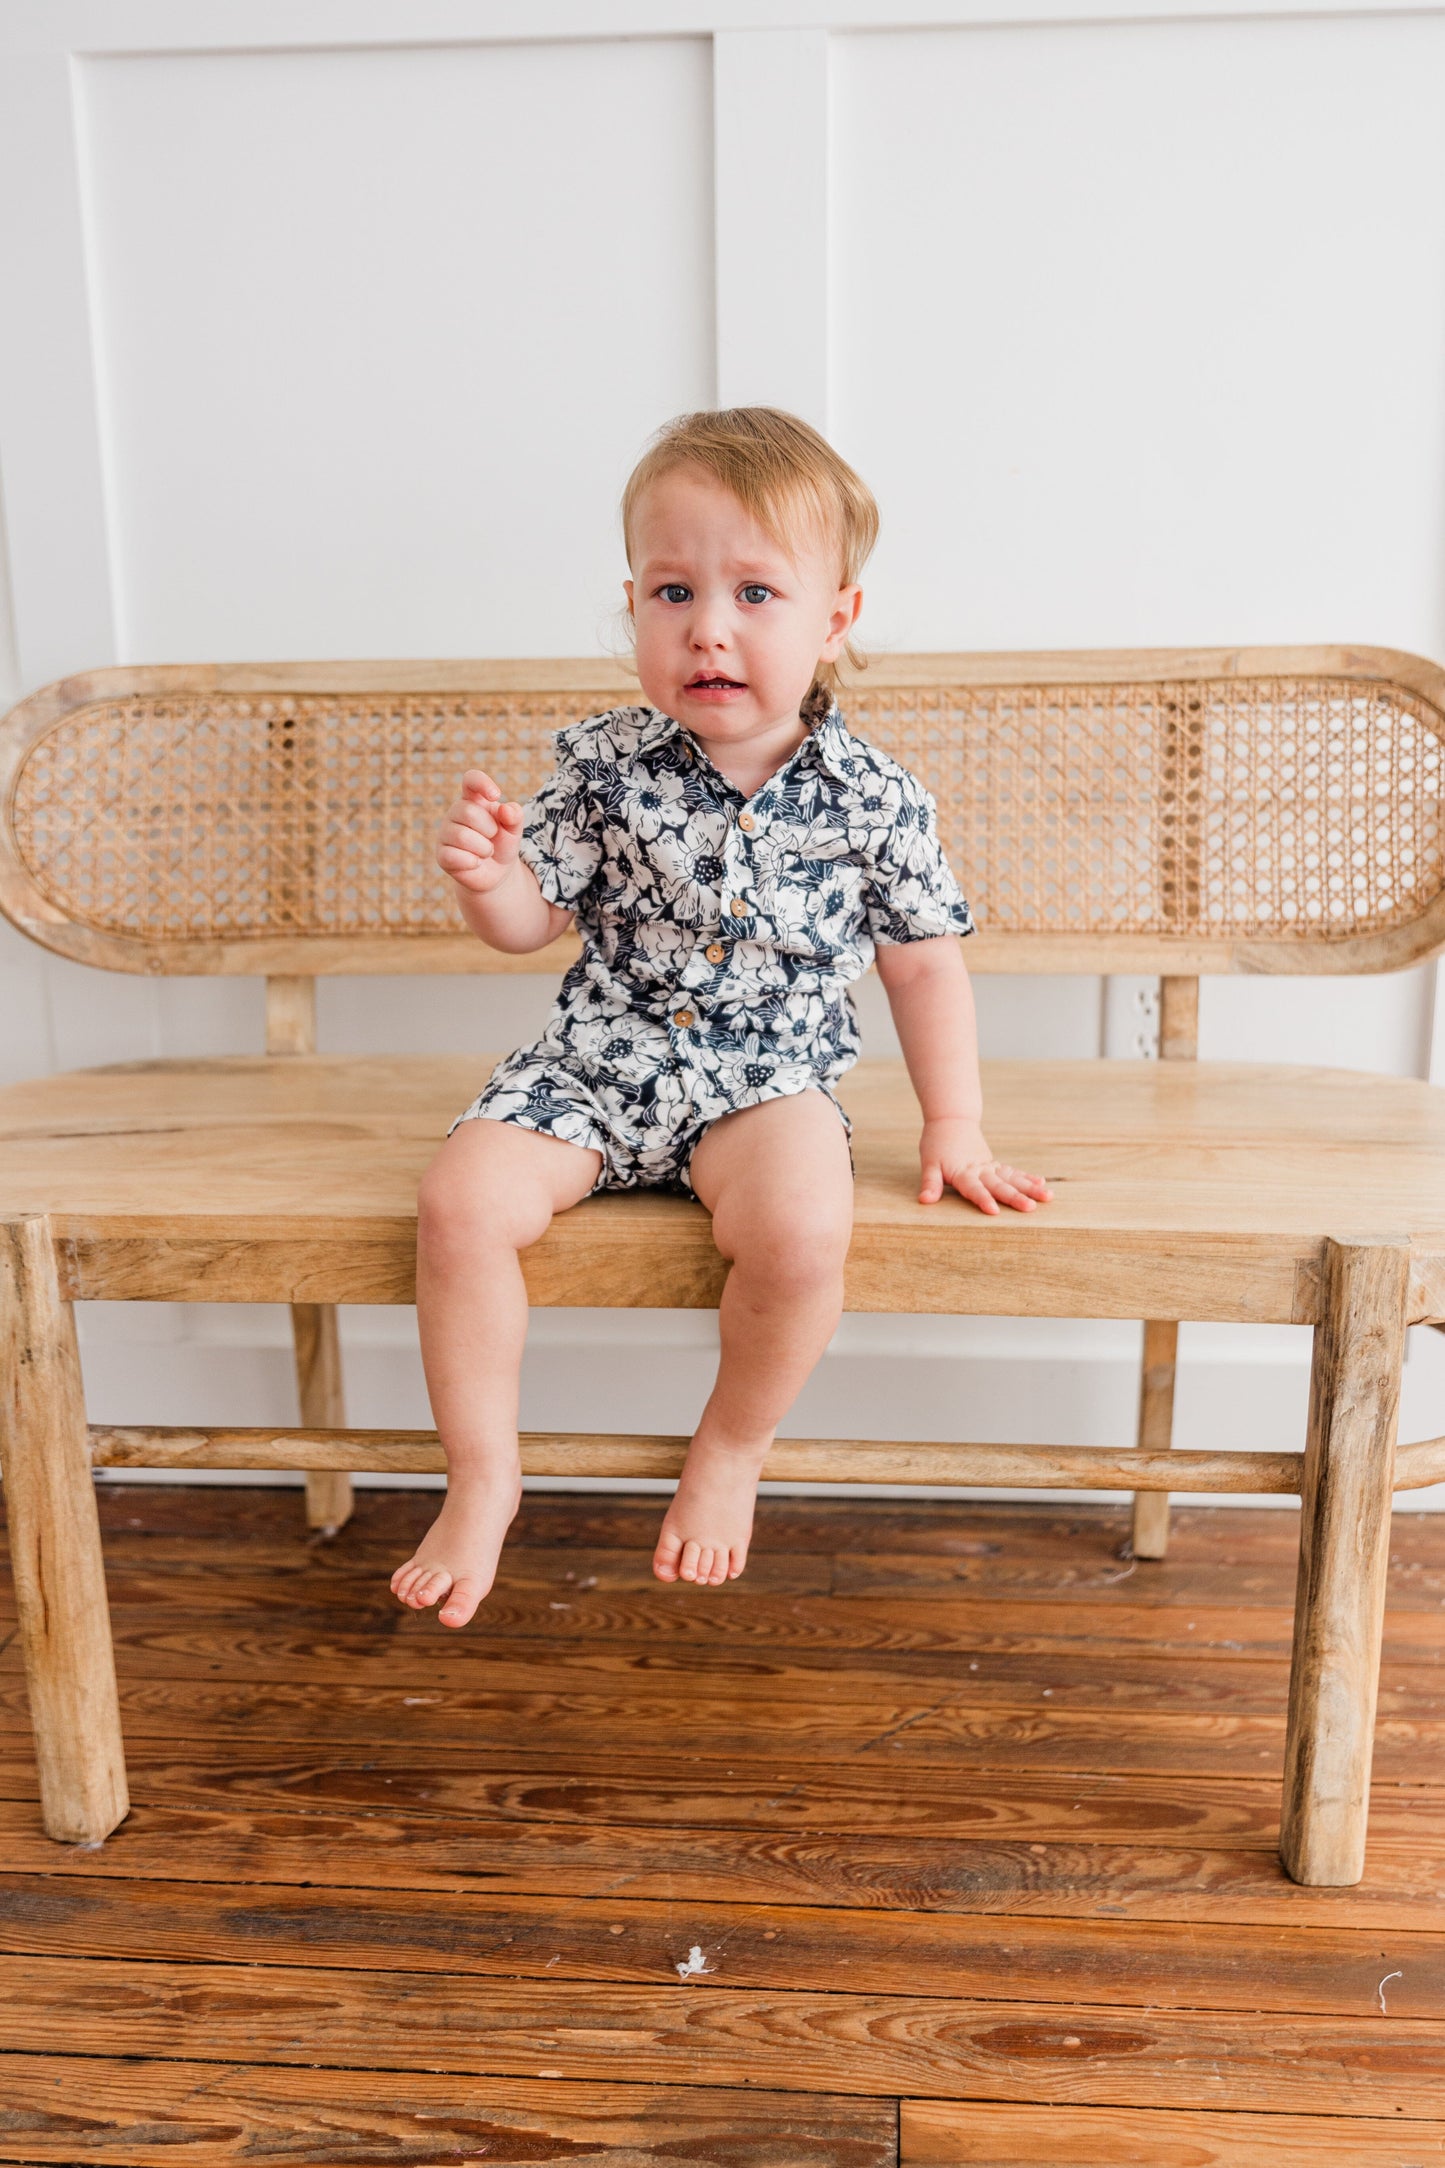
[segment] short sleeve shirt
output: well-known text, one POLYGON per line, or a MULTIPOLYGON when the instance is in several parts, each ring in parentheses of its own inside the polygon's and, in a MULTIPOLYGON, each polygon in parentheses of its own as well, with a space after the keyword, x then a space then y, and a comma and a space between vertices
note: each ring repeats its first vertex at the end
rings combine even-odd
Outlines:
POLYGON ((938 842, 935 801, 908 770, 846 729, 836 706, 812 728, 793 756, 750 797, 717 770, 682 725, 656 709, 637 705, 587 719, 558 733, 556 771, 528 806, 521 852, 548 900, 573 910, 585 949, 563 989, 549 1039, 581 1053, 589 1025, 628 1014, 666 1026, 680 1013, 689 1017, 686 1038, 703 1060, 709 1045, 730 1073, 740 1048, 806 1065, 821 1082, 831 1082, 857 1059, 857 1032, 848 990, 870 965, 877 947, 974 931, 970 911, 938 842))

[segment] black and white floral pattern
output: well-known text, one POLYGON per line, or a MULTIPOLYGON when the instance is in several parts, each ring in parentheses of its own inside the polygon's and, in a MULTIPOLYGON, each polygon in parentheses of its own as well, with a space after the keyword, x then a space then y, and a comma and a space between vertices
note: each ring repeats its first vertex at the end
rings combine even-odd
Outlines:
POLYGON ((858 1032, 848 988, 867 970, 877 946, 972 932, 972 916, 938 844, 934 801, 908 770, 846 730, 836 705, 750 799, 718 771, 682 725, 654 708, 637 705, 586 719, 558 733, 556 771, 529 804, 521 853, 549 901, 573 910, 583 943, 541 1039, 505 1058, 459 1120, 503 1119, 601 1151, 604 1164, 597 1188, 687 1187, 687 1162, 707 1126, 733 1110, 816 1087, 836 1103, 830 1087, 858 1057, 858 1032))

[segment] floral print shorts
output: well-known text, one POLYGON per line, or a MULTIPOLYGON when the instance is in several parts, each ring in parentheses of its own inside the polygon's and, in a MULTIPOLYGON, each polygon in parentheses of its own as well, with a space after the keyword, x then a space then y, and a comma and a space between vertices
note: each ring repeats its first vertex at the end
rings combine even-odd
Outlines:
MULTIPOLYGON (((693 1152, 714 1121, 743 1106, 816 1088, 834 1107, 849 1137, 852 1125, 829 1086, 803 1067, 774 1070, 747 1095, 719 1102, 710 1094, 697 1095, 668 1056, 666 1033, 651 1029, 665 1043, 652 1051, 660 1067, 641 1085, 623 1082, 615 1072, 598 1074, 583 1060, 539 1041, 502 1059, 480 1094, 451 1125, 448 1135, 464 1121, 481 1118, 505 1121, 601 1152, 603 1164, 593 1193, 644 1188, 671 1189, 694 1195, 688 1172, 693 1152)), ((632 1041, 635 1056, 645 1051, 636 1041, 651 1035, 645 1025, 632 1041)))

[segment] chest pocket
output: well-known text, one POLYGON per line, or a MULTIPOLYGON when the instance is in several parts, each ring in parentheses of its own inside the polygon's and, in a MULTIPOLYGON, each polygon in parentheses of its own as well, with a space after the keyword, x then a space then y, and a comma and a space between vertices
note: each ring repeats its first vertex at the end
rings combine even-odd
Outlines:
POLYGON ((833 821, 818 820, 808 823, 779 822, 769 827, 752 852, 753 892, 759 911, 781 948, 798 955, 827 955, 852 943, 862 919, 863 866, 846 833, 833 821))
POLYGON ((630 854, 637 867, 635 879, 643 891, 641 915, 657 914, 679 925, 698 927, 716 925, 730 878, 722 847, 723 819, 702 821, 694 818, 686 832, 664 830, 651 840, 630 845, 630 854))

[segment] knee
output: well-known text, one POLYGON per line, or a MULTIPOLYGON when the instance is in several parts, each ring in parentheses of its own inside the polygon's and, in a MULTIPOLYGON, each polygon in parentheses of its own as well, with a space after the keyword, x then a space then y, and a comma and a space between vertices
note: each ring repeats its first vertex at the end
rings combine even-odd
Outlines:
POLYGON ((493 1185, 479 1178, 478 1171, 449 1164, 444 1153, 427 1169, 418 1192, 418 1252, 439 1265, 459 1256, 475 1257, 478 1249, 493 1245, 518 1250, 538 1241, 551 1221, 550 1203, 521 1184, 493 1185))
POLYGON ((774 1207, 756 1214, 747 1225, 737 1230, 730 1248, 733 1261, 773 1299, 798 1299, 838 1288, 851 1236, 851 1210, 821 1196, 779 1199, 774 1207))

